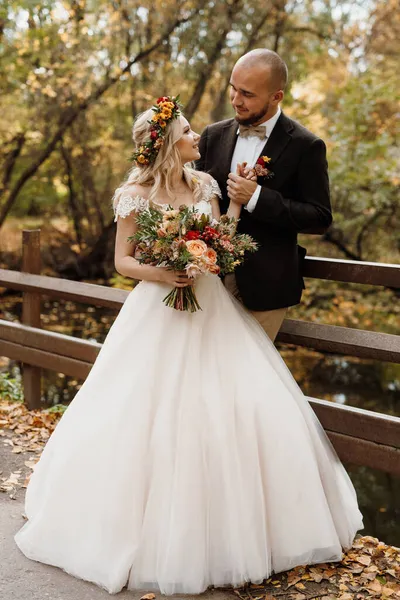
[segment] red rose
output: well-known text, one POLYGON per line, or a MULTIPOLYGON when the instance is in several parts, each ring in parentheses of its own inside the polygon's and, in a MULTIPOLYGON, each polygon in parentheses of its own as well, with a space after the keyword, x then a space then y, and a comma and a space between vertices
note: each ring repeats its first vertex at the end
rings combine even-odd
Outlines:
POLYGON ((187 241, 192 240, 199 239, 200 235, 200 233, 199 231, 191 230, 192 231, 188 231, 184 237, 187 241))
POLYGON ((264 166, 264 161, 261 157, 257 160, 257 164, 261 164, 259 165, 264 166))
POLYGON ((159 99, 158 97, 157 104, 158 104, 162 103, 160 102, 168 101, 168 97, 160 97, 159 99))
POLYGON ((209 237, 218 237, 219 235, 219 233, 213 228, 209 226, 206 226, 204 230, 204 236, 209 237))
POLYGON ((152 140, 153 140, 157 139, 158 135, 157 131, 154 130, 153 132, 152 130, 150 136, 152 140))

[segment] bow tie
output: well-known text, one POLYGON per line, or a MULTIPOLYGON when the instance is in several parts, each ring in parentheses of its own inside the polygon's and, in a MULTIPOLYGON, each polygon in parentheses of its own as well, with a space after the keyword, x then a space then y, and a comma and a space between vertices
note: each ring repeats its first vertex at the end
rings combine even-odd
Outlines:
POLYGON ((264 139, 267 137, 266 134, 266 126, 264 125, 260 125, 255 127, 251 126, 247 126, 239 124, 239 136, 244 138, 251 137, 257 137, 260 139, 264 139))

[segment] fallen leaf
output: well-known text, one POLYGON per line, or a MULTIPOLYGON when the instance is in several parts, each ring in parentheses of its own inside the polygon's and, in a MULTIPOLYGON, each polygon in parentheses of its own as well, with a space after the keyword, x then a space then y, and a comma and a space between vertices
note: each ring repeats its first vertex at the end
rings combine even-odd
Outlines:
POLYGON ((298 583, 302 578, 302 576, 292 572, 290 573, 289 574, 287 580, 287 586, 288 588, 298 583))
POLYGON ((371 557, 369 556, 359 556, 361 557, 357 557, 356 561, 359 563, 363 564, 367 566, 369 566, 371 562, 371 557))
POLYGON ((323 577, 323 573, 321 573, 321 571, 316 568, 310 568, 310 578, 317 583, 319 583, 322 581, 323 577))
POLYGON ((379 593, 382 591, 382 586, 378 581, 374 580, 366 586, 366 590, 367 589, 374 592, 379 593))
POLYGON ((296 583, 295 585, 296 589, 303 590, 305 589, 305 585, 302 583, 296 583))
POLYGON ((144 595, 139 599, 142 600, 154 600, 156 596, 155 595, 154 593, 149 593, 144 595))

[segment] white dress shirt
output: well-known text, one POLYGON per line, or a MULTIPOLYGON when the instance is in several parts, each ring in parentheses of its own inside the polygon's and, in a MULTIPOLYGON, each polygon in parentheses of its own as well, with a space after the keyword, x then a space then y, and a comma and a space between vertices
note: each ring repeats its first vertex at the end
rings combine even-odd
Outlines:
MULTIPOLYGON (((280 107, 279 106, 276 114, 268 120, 261 124, 266 127, 266 135, 263 140, 256 136, 244 137, 238 136, 235 148, 233 153, 231 165, 231 172, 236 174, 237 165, 246 161, 249 167, 254 167, 254 166, 275 126, 278 119, 281 113, 280 107)), ((261 188, 259 184, 255 191, 247 204, 244 208, 250 212, 254 210, 260 194, 261 188)), ((239 127, 237 133, 239 135, 239 127)))

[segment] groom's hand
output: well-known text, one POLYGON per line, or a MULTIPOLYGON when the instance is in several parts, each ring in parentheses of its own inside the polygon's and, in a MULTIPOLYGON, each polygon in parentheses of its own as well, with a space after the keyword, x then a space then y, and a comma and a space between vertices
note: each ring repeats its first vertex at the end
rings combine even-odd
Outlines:
POLYGON ((239 204, 246 205, 251 198, 257 187, 257 182, 233 173, 230 173, 228 177, 227 184, 227 192, 230 199, 235 202, 239 204))

